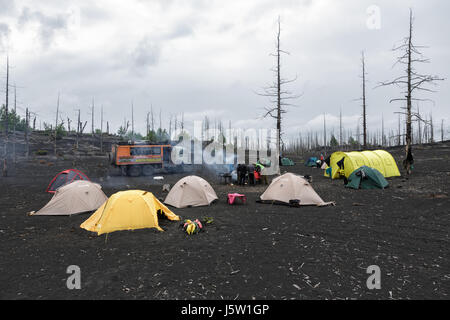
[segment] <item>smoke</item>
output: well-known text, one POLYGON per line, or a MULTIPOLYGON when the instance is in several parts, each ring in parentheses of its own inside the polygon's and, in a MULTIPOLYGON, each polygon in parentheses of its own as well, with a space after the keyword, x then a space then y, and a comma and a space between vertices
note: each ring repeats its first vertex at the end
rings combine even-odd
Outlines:
POLYGON ((171 160, 178 165, 201 165, 204 171, 210 175, 217 176, 224 174, 229 174, 235 169, 238 164, 254 164, 263 159, 273 164, 264 171, 269 175, 273 175, 279 172, 278 163, 279 153, 275 144, 277 134, 277 130, 255 129, 230 129, 217 131, 213 129, 203 130, 202 122, 196 122, 194 125, 194 135, 186 130, 174 132, 171 140, 180 142, 172 149, 171 160), (210 137, 209 141, 204 141, 204 137, 210 137))

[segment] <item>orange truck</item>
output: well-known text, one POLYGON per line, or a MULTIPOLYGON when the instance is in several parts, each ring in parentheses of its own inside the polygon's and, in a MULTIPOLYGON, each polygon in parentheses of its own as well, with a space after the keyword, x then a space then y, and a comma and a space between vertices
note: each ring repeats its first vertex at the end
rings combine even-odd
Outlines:
POLYGON ((173 164, 171 160, 172 145, 164 144, 151 144, 147 142, 130 142, 128 143, 121 143, 113 145, 110 155, 110 161, 112 165, 121 169, 122 175, 126 175, 134 177, 144 175, 148 176, 153 174, 157 169, 164 169, 169 172, 177 172, 182 171, 183 166, 173 164))

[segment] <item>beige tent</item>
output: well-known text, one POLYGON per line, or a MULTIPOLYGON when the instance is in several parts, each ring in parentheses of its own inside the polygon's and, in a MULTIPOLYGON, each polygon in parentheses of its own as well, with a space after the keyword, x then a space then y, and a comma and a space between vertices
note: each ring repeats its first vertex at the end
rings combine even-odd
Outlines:
POLYGON ((209 183, 205 180, 197 176, 189 176, 184 178, 183 178, 176 183, 170 191, 165 200, 164 203, 177 208, 193 207, 204 206, 210 205, 211 202, 218 199, 218 198, 214 190, 209 183))
POLYGON ((70 215, 92 211, 96 210, 106 202, 107 198, 101 189, 101 185, 88 181, 78 180, 57 189, 56 192, 50 201, 42 209, 37 212, 31 212, 30 215, 70 215))
POLYGON ((308 181, 302 177, 291 173, 287 173, 275 179, 260 198, 264 202, 279 202, 288 204, 292 201, 300 200, 300 206, 306 206, 310 205, 323 206, 335 204, 332 202, 325 203, 321 198, 314 190, 308 181))

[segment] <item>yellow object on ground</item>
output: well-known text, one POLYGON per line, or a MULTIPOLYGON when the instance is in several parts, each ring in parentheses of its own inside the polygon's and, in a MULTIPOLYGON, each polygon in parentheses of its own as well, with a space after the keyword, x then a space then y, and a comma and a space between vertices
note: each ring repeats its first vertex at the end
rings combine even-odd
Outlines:
MULTIPOLYGON (((394 159, 391 154, 383 150, 378 150, 374 151, 352 152, 336 152, 331 155, 330 164, 332 171, 331 175, 332 179, 338 179, 344 176, 348 178, 352 172, 361 167, 365 166, 377 169, 385 177, 389 177, 400 176, 400 172, 394 159), (340 162, 341 166, 337 163, 340 162)), ((327 177, 327 171, 323 174, 327 177)))
POLYGON ((106 203, 102 206, 89 218, 83 223, 80 227, 90 231, 95 232, 99 235, 116 231, 125 230, 131 230, 149 228, 154 228, 163 231, 158 222, 158 210, 161 210, 169 220, 176 221, 181 219, 172 212, 155 197, 152 193, 139 190, 131 190, 129 191, 121 191, 111 196, 106 203))

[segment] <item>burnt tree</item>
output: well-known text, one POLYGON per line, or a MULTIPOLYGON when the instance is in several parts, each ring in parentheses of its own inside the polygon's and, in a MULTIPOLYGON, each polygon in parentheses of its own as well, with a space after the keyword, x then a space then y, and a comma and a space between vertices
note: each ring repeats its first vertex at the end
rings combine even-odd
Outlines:
POLYGON ((283 115, 287 112, 285 107, 293 105, 289 101, 293 99, 296 99, 300 96, 293 95, 291 91, 284 89, 284 86, 289 83, 296 81, 296 78, 292 79, 286 79, 281 76, 281 54, 289 54, 289 53, 281 49, 281 21, 278 17, 278 27, 276 39, 276 52, 270 55, 276 57, 276 66, 272 70, 275 75, 275 81, 270 85, 262 89, 265 91, 257 94, 262 96, 269 97, 271 105, 265 108, 264 118, 270 117, 276 119, 277 138, 276 145, 279 152, 281 153, 283 143, 282 142, 282 137, 283 133, 282 128, 283 115))
POLYGON ((416 97, 416 92, 435 92, 427 87, 427 85, 436 85, 436 81, 440 81, 444 79, 434 75, 427 75, 419 73, 415 68, 416 64, 423 63, 429 63, 429 59, 425 58, 419 50, 425 47, 413 44, 413 13, 410 9, 409 35, 404 39, 402 44, 393 49, 394 52, 399 52, 396 63, 404 66, 405 74, 396 78, 392 81, 386 82, 382 82, 379 86, 397 86, 403 90, 404 97, 389 100, 391 102, 406 102, 405 106, 401 107, 402 111, 400 113, 405 115, 405 122, 406 126, 405 135, 405 158, 403 162, 404 167, 408 175, 411 173, 411 167, 414 162, 412 152, 412 121, 413 117, 421 117, 417 114, 413 114, 412 105, 413 101, 431 101, 428 99, 424 99, 416 97))

